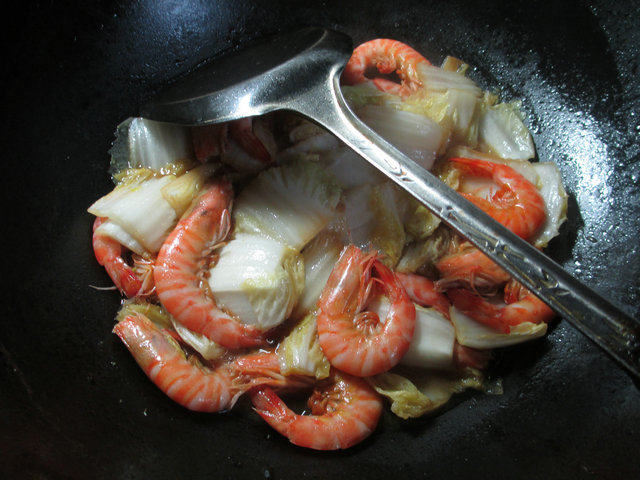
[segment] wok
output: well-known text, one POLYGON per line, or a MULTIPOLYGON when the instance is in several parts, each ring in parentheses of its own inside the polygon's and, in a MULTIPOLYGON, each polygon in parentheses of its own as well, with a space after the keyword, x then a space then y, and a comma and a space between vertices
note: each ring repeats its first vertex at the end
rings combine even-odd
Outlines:
POLYGON ((640 211, 638 119, 640 105, 638 20, 633 2, 464 2, 342 2, 139 2, 119 4, 80 2, 23 5, 4 28, 3 123, 4 316, 0 325, 0 473, 7 478, 182 478, 215 477, 314 478, 381 478, 396 475, 437 478, 638 478, 637 446, 640 442, 640 394, 637 386, 615 363, 564 322, 556 322, 546 338, 498 353, 493 372, 504 379, 504 395, 463 394, 435 415, 407 422, 385 414, 376 433, 361 445, 343 452, 319 453, 293 447, 244 406, 222 415, 193 414, 170 401, 147 379, 111 331, 119 299, 115 292, 94 291, 89 285, 109 285, 107 276, 93 259, 90 240, 91 219, 86 206, 112 188, 107 172, 108 150, 115 124, 136 112, 152 93, 211 55, 262 36, 313 24, 348 32, 356 43, 376 37, 396 38, 414 46, 436 64, 450 53, 475 66, 470 75, 483 87, 504 92, 505 98, 520 98, 541 159, 558 163, 570 196, 569 219, 547 252, 567 269, 637 318, 640 292, 640 211))

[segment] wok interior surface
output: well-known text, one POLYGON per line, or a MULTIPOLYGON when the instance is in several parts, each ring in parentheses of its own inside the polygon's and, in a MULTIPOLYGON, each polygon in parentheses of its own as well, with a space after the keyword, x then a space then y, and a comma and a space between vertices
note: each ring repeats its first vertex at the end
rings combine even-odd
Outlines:
POLYGON ((547 252, 564 267, 637 318, 640 295, 640 143, 639 32, 634 2, 451 2, 210 2, 33 3, 5 19, 5 72, 3 76, 3 191, 5 210, 5 311, 0 327, 0 476, 7 478, 191 478, 203 477, 274 478, 380 478, 395 475, 436 478, 639 478, 637 447, 640 442, 640 393, 630 377, 564 321, 555 322, 546 338, 498 353, 492 372, 503 379, 504 395, 494 396, 472 393, 455 397, 444 410, 416 421, 402 421, 387 413, 372 438, 346 452, 318 453, 294 447, 268 427, 245 405, 227 414, 195 414, 171 402, 144 375, 111 330, 120 299, 114 291, 96 291, 89 286, 109 286, 109 279, 93 257, 90 240, 92 219, 85 208, 113 187, 107 173, 109 147, 116 124, 135 113, 152 93, 208 57, 262 36, 314 24, 350 33, 356 44, 375 37, 394 38, 411 44, 437 65, 449 53, 473 65, 470 76, 483 87, 502 92, 506 99, 520 99, 541 160, 558 162, 570 197, 569 218, 547 252))

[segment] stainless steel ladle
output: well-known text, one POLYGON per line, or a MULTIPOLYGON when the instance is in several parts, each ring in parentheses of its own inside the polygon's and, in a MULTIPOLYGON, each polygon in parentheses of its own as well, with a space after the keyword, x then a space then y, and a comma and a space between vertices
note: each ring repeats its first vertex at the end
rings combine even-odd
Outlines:
POLYGON ((153 120, 188 125, 203 125, 229 121, 279 110, 288 110, 302 114, 326 128, 391 179, 424 204, 454 230, 464 236, 632 373, 636 378, 640 378, 640 324, 570 275, 552 260, 502 226, 380 137, 359 120, 350 109, 342 95, 339 84, 340 75, 352 52, 352 41, 346 34, 318 28, 308 28, 269 39, 262 43, 209 62, 180 79, 143 108, 141 116, 153 120))

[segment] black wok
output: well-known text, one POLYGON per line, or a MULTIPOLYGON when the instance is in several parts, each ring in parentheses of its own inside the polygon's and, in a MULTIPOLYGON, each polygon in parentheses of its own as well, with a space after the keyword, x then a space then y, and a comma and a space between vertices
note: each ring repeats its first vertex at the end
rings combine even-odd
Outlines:
POLYGON ((151 93, 207 57, 261 36, 306 25, 320 25, 350 33, 356 43, 376 37, 391 37, 410 43, 436 64, 450 53, 476 66, 470 75, 484 87, 502 91, 507 98, 521 98, 542 161, 557 161, 570 194, 569 219, 548 252, 566 268, 634 316, 639 317, 640 275, 640 147, 638 143, 640 104, 638 15, 634 2, 464 2, 342 2, 140 2, 117 4, 84 2, 34 3, 5 18, 2 90, 4 310, 0 327, 0 476, 4 478, 196 478, 200 477, 327 478, 381 478, 399 474, 406 478, 640 478, 640 393, 628 375, 565 322, 557 322, 545 339, 499 353, 493 372, 504 379, 504 396, 466 394, 455 398, 443 412, 408 423, 386 414, 374 436, 344 453, 316 453, 291 446, 245 407, 224 415, 194 414, 174 404, 149 382, 111 331, 119 299, 116 293, 95 291, 89 285, 108 285, 108 277, 93 260, 90 242, 91 219, 86 206, 110 189, 107 152, 116 123, 135 113, 151 93))

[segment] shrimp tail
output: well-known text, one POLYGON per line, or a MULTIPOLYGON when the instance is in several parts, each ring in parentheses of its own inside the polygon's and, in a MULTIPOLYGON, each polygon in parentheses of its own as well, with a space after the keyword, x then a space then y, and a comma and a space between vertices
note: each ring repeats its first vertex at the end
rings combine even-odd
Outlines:
MULTIPOLYGON (((270 387, 264 387, 254 390, 251 394, 254 409, 267 423, 272 424, 272 419, 279 418, 279 424, 288 425, 294 420, 290 410, 282 399, 270 387)), ((285 428, 285 433, 289 430, 285 428)), ((286 436, 288 434, 281 432, 286 436)))

